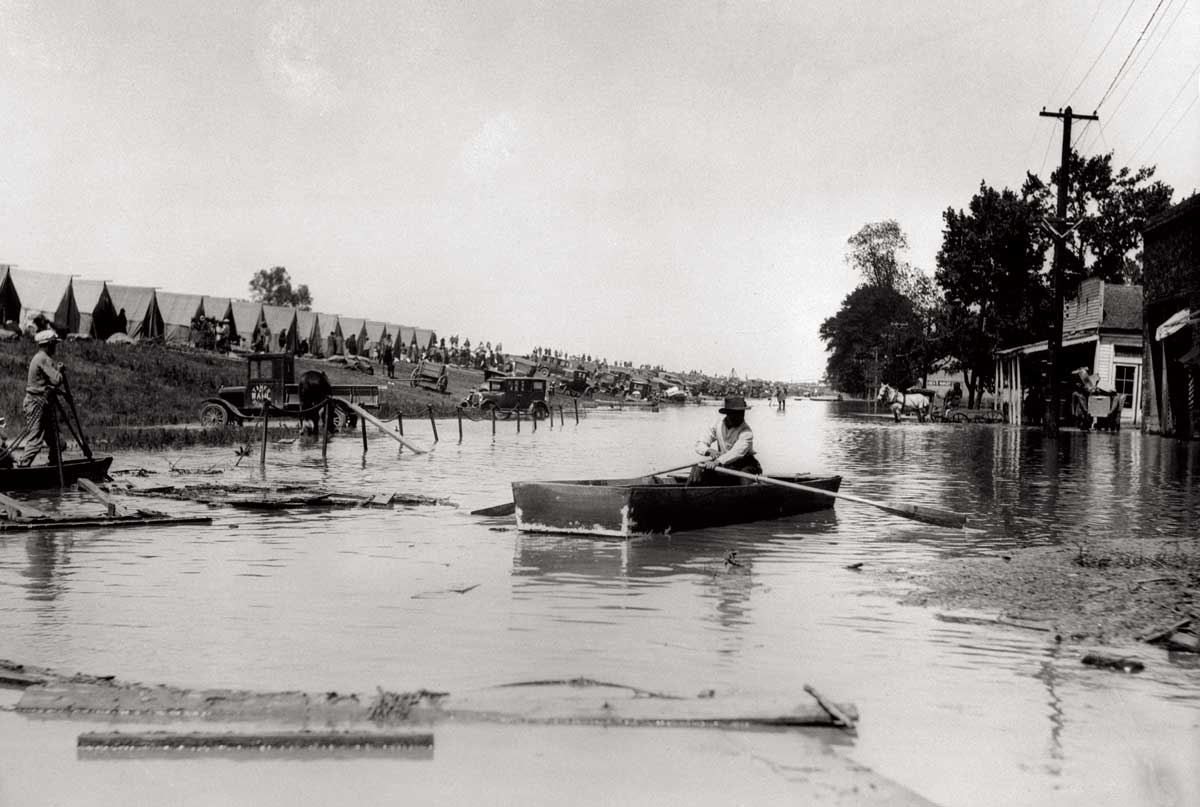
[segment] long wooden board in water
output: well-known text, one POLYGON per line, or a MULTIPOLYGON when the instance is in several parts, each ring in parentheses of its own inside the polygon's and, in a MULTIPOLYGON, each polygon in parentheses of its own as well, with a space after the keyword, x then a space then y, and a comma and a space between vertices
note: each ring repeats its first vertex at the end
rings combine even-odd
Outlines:
POLYGON ((165 526, 196 525, 211 524, 213 518, 205 516, 181 516, 159 515, 151 516, 132 514, 112 517, 106 516, 88 517, 84 516, 41 518, 15 521, 7 520, 0 521, 0 533, 73 529, 96 529, 165 526))
MULTIPOLYGON (((445 720, 537 724, 626 726, 836 726, 842 721, 810 696, 755 698, 719 695, 686 697, 649 693, 635 688, 581 679, 502 686, 458 694, 431 692, 378 692, 374 695, 230 690, 198 690, 120 682, 82 676, 52 679, 26 687, 15 709, 23 714, 82 718, 102 715, 108 720, 194 719, 225 722, 268 721, 295 724, 383 725, 430 724, 445 720)), ((839 703, 836 711, 856 719, 858 713, 852 705, 839 703)))

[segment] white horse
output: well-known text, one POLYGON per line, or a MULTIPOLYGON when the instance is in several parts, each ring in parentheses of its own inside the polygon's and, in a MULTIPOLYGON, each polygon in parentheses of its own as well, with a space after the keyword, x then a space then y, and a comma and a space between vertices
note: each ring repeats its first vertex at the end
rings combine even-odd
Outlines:
POLYGON ((923 394, 915 393, 902 393, 886 384, 881 384, 877 400, 891 409, 896 422, 900 422, 901 414, 907 411, 916 412, 919 422, 923 423, 930 412, 931 406, 931 401, 929 397, 923 394))

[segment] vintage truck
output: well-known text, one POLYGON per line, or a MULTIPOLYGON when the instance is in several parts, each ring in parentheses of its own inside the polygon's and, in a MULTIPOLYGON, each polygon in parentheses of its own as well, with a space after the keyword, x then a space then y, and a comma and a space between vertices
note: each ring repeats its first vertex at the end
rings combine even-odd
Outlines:
MULTIPOLYGON (((206 427, 221 427, 231 423, 240 425, 246 421, 261 417, 264 402, 268 402, 272 413, 299 413, 303 409, 296 377, 294 356, 289 353, 255 353, 246 356, 246 384, 242 386, 222 386, 215 397, 204 399, 199 410, 200 423, 206 427)), ((374 385, 332 385, 331 395, 351 402, 369 410, 378 409, 380 397, 379 387, 374 385)), ((349 408, 339 405, 334 409, 334 426, 338 429, 355 426, 358 417, 349 408)))

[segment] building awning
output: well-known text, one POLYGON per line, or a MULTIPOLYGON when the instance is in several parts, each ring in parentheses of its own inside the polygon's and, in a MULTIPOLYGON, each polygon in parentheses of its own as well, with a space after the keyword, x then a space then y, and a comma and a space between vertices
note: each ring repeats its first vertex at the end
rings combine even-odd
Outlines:
MULTIPOLYGON (((1042 340, 1038 342, 995 351, 994 355, 998 358, 1010 358, 1017 355, 1025 355, 1044 352, 1048 351, 1048 340, 1042 340)), ((1061 345, 1066 347, 1099 341, 1099 334, 1093 331, 1089 333, 1064 336, 1061 345)))
POLYGON ((1177 312, 1156 328, 1155 335, 1156 341, 1162 341, 1189 324, 1192 318, 1190 309, 1185 308, 1177 312))

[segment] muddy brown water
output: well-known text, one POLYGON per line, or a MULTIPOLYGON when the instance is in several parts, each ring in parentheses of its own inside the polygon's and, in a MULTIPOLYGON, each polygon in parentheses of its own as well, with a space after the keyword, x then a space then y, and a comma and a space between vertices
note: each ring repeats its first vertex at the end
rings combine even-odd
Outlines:
MULTIPOLYGON (((1055 444, 1030 431, 1001 426, 893 423, 854 404, 790 401, 784 413, 757 402, 749 416, 766 470, 841 472, 844 490, 867 498, 937 505, 969 514, 974 531, 941 530, 843 502, 823 513, 738 527, 621 541, 517 534, 506 521, 474 519, 468 511, 508 500, 510 480, 631 476, 688 462, 695 438, 718 416, 710 406, 596 414, 552 428, 465 422, 462 444, 454 421, 439 421, 440 444, 418 457, 376 434, 364 459, 358 436, 335 439, 326 464, 313 444, 272 445, 263 471, 256 452, 235 468, 232 448, 119 456, 114 467, 159 470, 153 481, 313 482, 336 490, 417 493, 452 498, 460 507, 255 514, 156 499, 145 505, 180 513, 212 513, 213 526, 0 536, 0 657, 46 666, 182 686, 358 691, 428 688, 461 692, 516 681, 583 676, 661 691, 803 698, 806 682, 863 713, 857 737, 838 737, 831 749, 939 804, 1200 804, 1200 668, 1145 645, 1122 648, 1148 661, 1144 674, 1122 675, 1080 666, 1078 649, 1056 647, 1041 633, 939 619, 937 610, 897 604, 902 591, 845 567, 858 563, 916 568, 945 553, 966 554, 1111 536, 1190 538, 1200 531, 1200 449, 1127 430, 1116 434, 1067 433, 1055 444), (220 477, 172 477, 169 467, 227 469, 220 477)), ((0 710, 0 803, 294 803, 308 793, 318 802, 383 803, 405 794, 443 803, 769 803, 803 794, 812 777, 810 739, 794 733, 482 725, 440 727, 432 759, 288 758, 247 765, 246 756, 96 761, 75 755, 74 736, 95 725, 31 720, 0 710)), ((429 445, 429 423, 408 420, 406 436, 429 445)), ((70 494, 46 507, 97 509, 70 494)))

